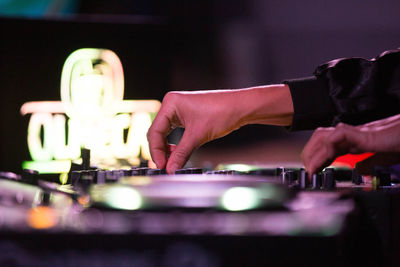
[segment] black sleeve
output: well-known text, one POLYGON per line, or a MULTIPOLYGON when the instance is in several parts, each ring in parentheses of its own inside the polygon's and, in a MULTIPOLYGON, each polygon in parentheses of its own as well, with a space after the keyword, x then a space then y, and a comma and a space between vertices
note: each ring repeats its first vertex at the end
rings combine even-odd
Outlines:
POLYGON ((315 71, 313 77, 301 79, 284 81, 290 87, 294 108, 294 116, 291 130, 297 130, 314 129, 321 126, 332 126, 339 122, 356 125, 383 118, 400 113, 400 49, 385 52, 376 58, 369 60, 358 58, 337 59, 319 66, 315 71))

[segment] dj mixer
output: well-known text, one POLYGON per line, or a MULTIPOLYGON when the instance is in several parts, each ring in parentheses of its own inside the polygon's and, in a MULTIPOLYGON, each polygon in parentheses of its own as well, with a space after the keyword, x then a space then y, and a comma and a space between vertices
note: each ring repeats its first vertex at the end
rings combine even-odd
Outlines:
POLYGON ((396 213, 399 203, 398 186, 395 182, 395 175, 386 170, 378 170, 374 178, 369 181, 352 170, 328 168, 309 179, 304 169, 283 167, 269 168, 250 168, 246 170, 235 170, 228 166, 222 170, 208 170, 193 168, 177 170, 174 175, 168 175, 164 170, 142 167, 108 170, 91 167, 86 158, 81 165, 73 165, 64 185, 49 177, 26 169, 22 174, 0 173, 0 266, 7 266, 348 266, 358 265, 371 266, 385 265, 393 262, 399 234, 396 225, 400 220, 396 213))

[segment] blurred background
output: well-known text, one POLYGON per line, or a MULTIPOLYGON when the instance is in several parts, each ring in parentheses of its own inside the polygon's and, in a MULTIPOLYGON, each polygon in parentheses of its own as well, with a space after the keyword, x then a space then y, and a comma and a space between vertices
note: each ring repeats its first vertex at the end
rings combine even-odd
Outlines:
MULTIPOLYGON (((20 106, 27 101, 60 100, 59 87, 62 66, 67 56, 75 50, 84 47, 110 48, 121 58, 125 75, 125 99, 157 99, 161 101, 164 94, 171 90, 184 90, 238 88, 281 82, 286 79, 310 76, 318 65, 333 59, 343 57, 375 57, 383 51, 400 47, 400 2, 395 0, 357 1, 339 0, 335 1, 291 0, 284 1, 170 0, 0 0, 0 98, 2 102, 0 106, 0 170, 18 171, 23 160, 29 159, 26 140, 28 118, 19 113, 20 106)), ((189 165, 201 167, 213 167, 220 163, 249 163, 262 165, 301 164, 299 155, 303 146, 310 136, 310 131, 292 133, 281 127, 251 125, 243 128, 228 136, 205 145, 194 154, 189 165)), ((171 138, 178 139, 179 133, 171 138)))

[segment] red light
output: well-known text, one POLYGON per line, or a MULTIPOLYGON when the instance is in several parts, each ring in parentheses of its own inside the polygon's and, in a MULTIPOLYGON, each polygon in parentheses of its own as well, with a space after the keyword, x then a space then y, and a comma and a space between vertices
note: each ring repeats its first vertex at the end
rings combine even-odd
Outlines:
POLYGON ((357 163, 365 159, 370 157, 370 156, 374 155, 374 153, 368 152, 367 153, 357 154, 348 154, 341 156, 337 157, 331 165, 334 166, 341 167, 345 166, 347 167, 354 168, 356 164, 357 163))

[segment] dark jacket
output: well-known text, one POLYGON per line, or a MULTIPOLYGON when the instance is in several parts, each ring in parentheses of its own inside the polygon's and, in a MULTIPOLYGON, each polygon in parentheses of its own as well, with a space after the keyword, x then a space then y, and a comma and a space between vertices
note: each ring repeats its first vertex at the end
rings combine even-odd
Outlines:
POLYGON ((284 81, 289 85, 294 106, 294 116, 291 130, 301 130, 314 129, 321 126, 333 126, 339 122, 347 123, 352 125, 356 125, 383 118, 400 113, 400 49, 387 51, 373 59, 369 60, 361 58, 346 58, 334 60, 320 66, 314 71, 314 76, 306 78, 284 81))

